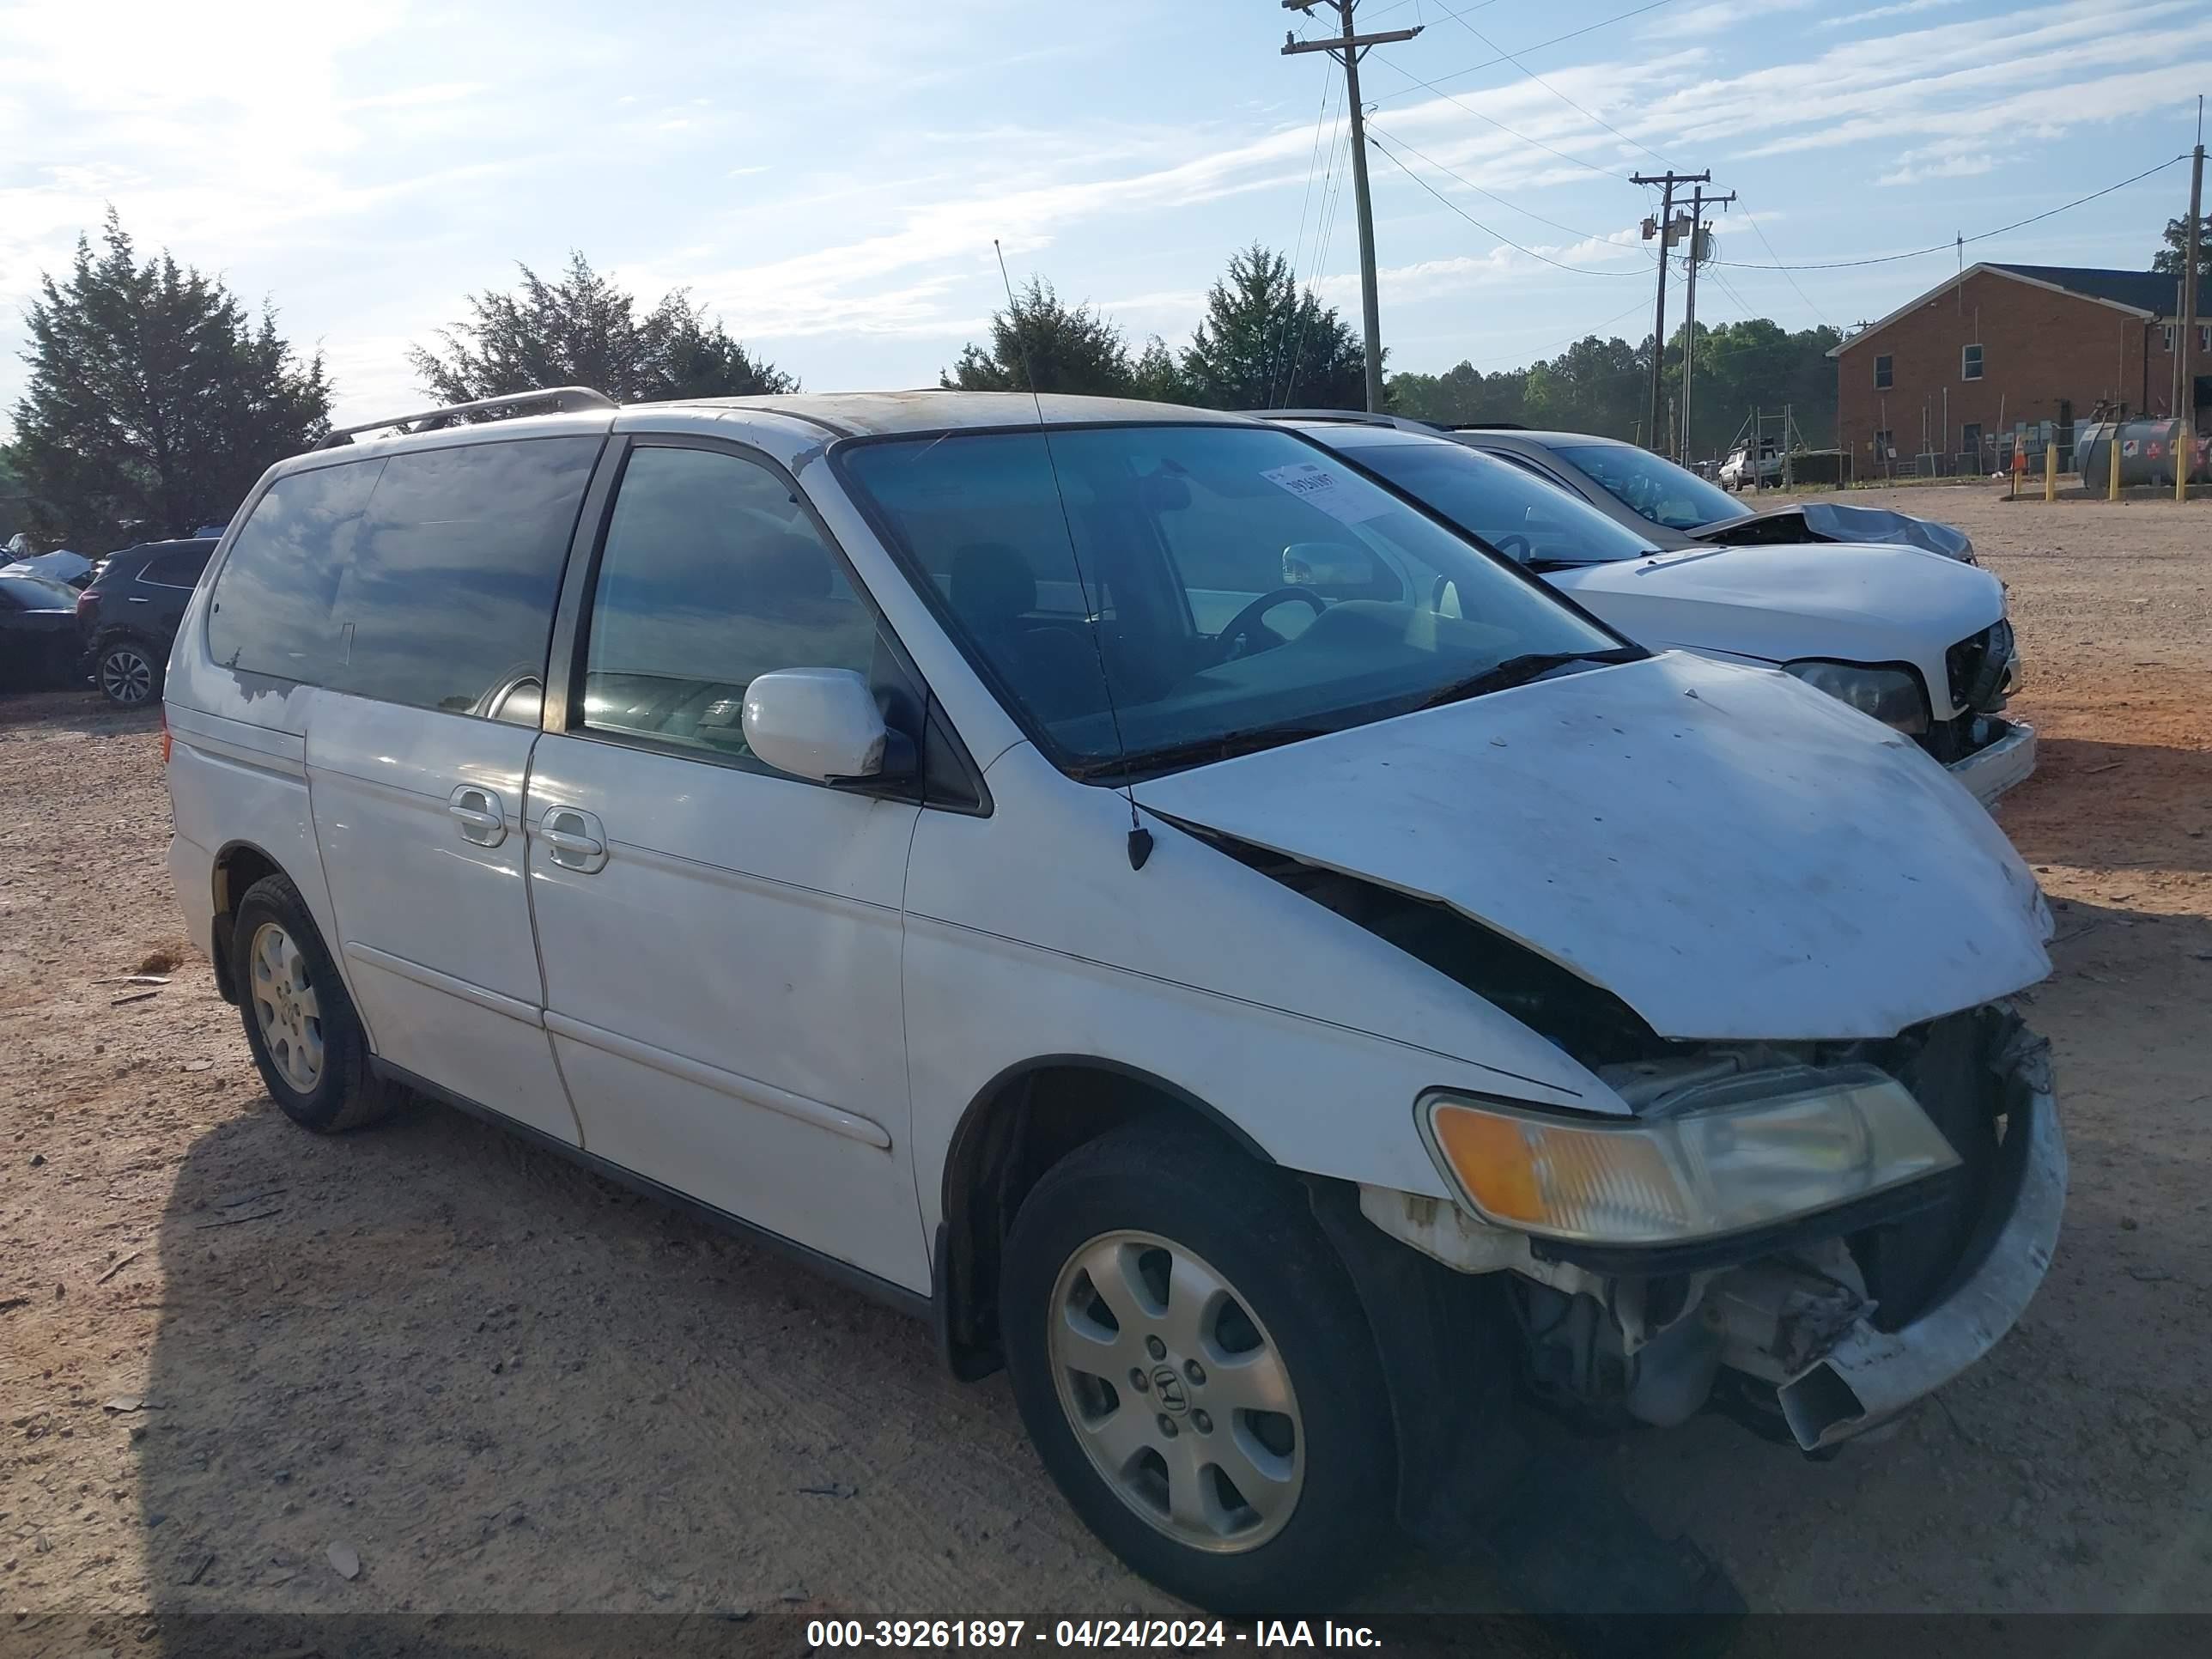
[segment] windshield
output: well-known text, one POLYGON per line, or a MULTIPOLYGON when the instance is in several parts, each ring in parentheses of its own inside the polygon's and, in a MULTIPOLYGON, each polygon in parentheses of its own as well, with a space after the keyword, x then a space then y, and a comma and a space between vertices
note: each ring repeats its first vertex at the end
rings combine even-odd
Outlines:
POLYGON ((1725 492, 1684 469, 1647 451, 1626 445, 1559 446, 1556 453, 1576 465, 1641 516, 1669 528, 1686 531, 1742 514, 1743 508, 1725 492))
POLYGON ((842 446, 836 462, 1000 696, 1064 767, 1086 775, 1182 764, 1381 718, 1528 676, 1561 660, 1620 651, 1620 641, 1315 446, 1276 428, 1194 425, 1054 428, 1048 445, 1040 432, 963 434, 842 446))
POLYGON ((1650 541, 1579 500, 1504 461, 1449 441, 1391 441, 1346 447, 1346 456, 1380 475, 1495 550, 1525 564, 1536 566, 1612 562, 1648 556, 1654 550, 1650 541))

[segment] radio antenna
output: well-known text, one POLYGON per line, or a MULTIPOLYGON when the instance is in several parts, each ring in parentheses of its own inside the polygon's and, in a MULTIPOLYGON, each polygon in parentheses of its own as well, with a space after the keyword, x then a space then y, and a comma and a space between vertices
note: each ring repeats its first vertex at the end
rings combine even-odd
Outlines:
MULTIPOLYGON (((1024 376, 1031 394, 1039 434, 1054 489, 1073 565, 1086 611, 1085 620, 1094 647, 1116 750, 1124 769, 1122 788, 1131 814, 1127 850, 1132 870, 1142 870, 1153 848, 1153 836, 1141 821, 1127 772, 1127 753, 1103 651, 1100 613, 1092 611, 1092 590, 1083 570, 1065 492, 1060 481, 1038 389, 1024 322, 998 238, 992 240, 1008 302, 1008 318, 1021 357, 1024 376)), ((1097 596, 1103 607, 1103 588, 1097 596)))

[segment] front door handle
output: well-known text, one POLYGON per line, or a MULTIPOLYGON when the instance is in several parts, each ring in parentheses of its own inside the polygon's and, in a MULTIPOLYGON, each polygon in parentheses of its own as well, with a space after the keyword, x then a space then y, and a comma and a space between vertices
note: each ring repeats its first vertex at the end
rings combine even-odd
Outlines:
POLYGON ((544 814, 541 829, 551 860, 561 867, 580 873, 593 873, 605 866, 608 853, 604 829, 594 815, 572 806, 550 806, 544 814))
POLYGON ((136 605, 143 605, 150 603, 149 598, 143 596, 126 596, 126 603, 136 605))
POLYGON ((474 844, 488 848, 499 846, 507 836, 507 818, 500 794, 479 785, 463 785, 456 787, 449 797, 448 812, 459 825, 462 838, 474 844))

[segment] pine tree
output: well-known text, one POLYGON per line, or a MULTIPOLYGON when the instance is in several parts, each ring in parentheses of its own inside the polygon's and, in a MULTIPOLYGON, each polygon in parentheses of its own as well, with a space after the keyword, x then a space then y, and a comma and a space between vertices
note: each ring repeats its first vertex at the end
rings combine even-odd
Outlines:
POLYGON ((940 374, 940 385, 945 388, 977 391, 1021 391, 1122 396, 1133 392, 1133 370, 1121 331, 1085 303, 1071 308, 1060 303, 1049 283, 1034 278, 1014 296, 1008 311, 993 313, 989 346, 969 343, 951 370, 940 374))
POLYGON ((1257 243, 1231 257, 1226 273, 1210 290, 1206 311, 1182 362, 1192 400, 1211 407, 1237 410, 1297 406, 1364 408, 1364 350, 1333 307, 1324 307, 1311 289, 1297 290, 1287 258, 1257 243))
POLYGON ((40 538, 95 555, 129 539, 174 537, 228 518, 262 471, 275 460, 311 447, 328 428, 330 386, 319 353, 301 364, 265 306, 256 322, 221 282, 177 263, 167 251, 141 264, 131 238, 111 208, 101 233, 102 253, 81 235, 66 283, 45 274, 29 312, 28 387, 15 411, 14 464, 29 495, 28 514, 40 538))
POLYGON ((434 397, 448 403, 471 401, 548 386, 586 385, 624 403, 778 393, 797 390, 797 381, 769 363, 755 362, 719 319, 710 321, 684 289, 672 290, 650 311, 640 315, 635 297, 616 286, 573 252, 563 278, 550 283, 520 264, 521 288, 513 295, 490 290, 467 297, 470 319, 439 332, 441 350, 418 345, 410 349, 409 361, 434 397))

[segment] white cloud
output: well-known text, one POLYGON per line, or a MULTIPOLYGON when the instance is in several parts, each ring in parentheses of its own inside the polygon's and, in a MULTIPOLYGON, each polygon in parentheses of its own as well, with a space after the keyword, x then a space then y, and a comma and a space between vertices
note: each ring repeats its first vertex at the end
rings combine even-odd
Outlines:
POLYGON ((1871 22, 1962 4, 1965 0, 1895 0, 1896 3, 1820 20, 1816 26, 1823 30, 1860 27, 1871 22))

